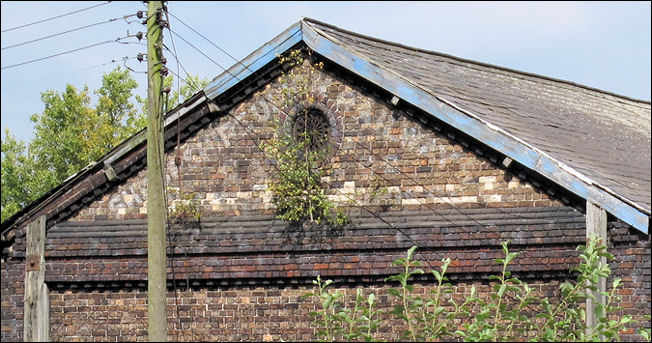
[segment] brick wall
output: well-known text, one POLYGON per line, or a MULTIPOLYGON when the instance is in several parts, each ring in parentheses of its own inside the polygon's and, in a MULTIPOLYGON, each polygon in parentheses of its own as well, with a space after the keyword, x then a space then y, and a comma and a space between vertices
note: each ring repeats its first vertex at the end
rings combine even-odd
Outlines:
MULTIPOLYGON (((405 113, 373 97, 363 89, 353 88, 329 73, 313 70, 311 96, 317 100, 312 104, 324 110, 333 131, 334 154, 323 167, 333 172, 324 179, 327 191, 332 200, 346 205, 352 202, 369 207, 389 205, 391 209, 414 210, 425 208, 513 207, 561 206, 562 205, 483 158, 464 148, 446 135, 424 127, 420 122, 407 117, 405 113), (385 186, 387 194, 372 198, 373 189, 385 186)), ((291 108, 278 108, 274 104, 281 104, 281 86, 273 82, 230 111, 233 115, 219 118, 190 138, 178 148, 182 161, 179 170, 175 165, 176 149, 167 154, 166 167, 166 181, 171 190, 169 202, 174 207, 180 192, 195 192, 200 203, 202 216, 236 215, 253 211, 272 213, 271 194, 267 187, 275 168, 258 147, 274 134, 272 123, 276 120, 283 122, 287 119, 284 112, 293 113, 291 108)), ((72 220, 136 219, 146 217, 146 169, 80 211, 72 220)), ((294 70, 298 79, 305 78, 309 68, 305 65, 294 70)))
POLYGON ((609 250, 616 258, 610 264, 612 275, 607 284, 609 288, 614 277, 623 280, 618 292, 622 299, 618 306, 623 307, 622 311, 617 312, 618 315, 632 315, 638 322, 631 325, 622 335, 623 341, 640 341, 641 337, 637 334, 638 328, 645 327, 650 329, 651 325, 650 319, 643 319, 641 315, 651 315, 652 298, 651 293, 651 284, 652 258, 650 246, 650 236, 627 228, 625 225, 615 225, 609 232, 610 241, 609 250))
MULTIPOLYGON (((546 193, 555 193, 536 181, 525 182, 498 164, 489 151, 479 150, 455 132, 433 130, 407 111, 397 109, 376 97, 373 89, 353 85, 328 68, 324 71, 312 70, 310 93, 317 101, 311 104, 323 110, 331 124, 333 152, 323 167, 332 171, 324 180, 327 195, 351 218, 351 225, 335 230, 326 227, 292 226, 274 219, 269 183, 275 168, 258 146, 274 134, 273 120, 288 120, 271 102, 280 103, 282 87, 277 82, 266 85, 223 116, 217 118, 166 155, 166 179, 170 188, 169 205, 175 207, 183 193, 193 192, 200 205, 201 220, 170 227, 168 276, 194 286, 180 291, 178 299, 181 328, 176 324, 176 311, 168 314, 170 330, 182 340, 315 340, 308 313, 313 305, 297 300, 317 274, 334 279, 343 285, 353 283, 378 287, 380 281, 399 270, 389 264, 413 245, 420 245, 419 259, 428 259, 436 267, 443 256, 454 259, 449 275, 465 292, 471 282, 485 288, 489 275, 499 272, 492 259, 500 257, 500 242, 510 239, 514 250, 523 252, 511 269, 516 275, 533 280, 541 292, 549 293, 570 276, 568 269, 578 262, 575 247, 585 241, 584 215, 546 193), (178 150, 182 161, 178 170, 173 159, 178 150)), ((146 312, 144 288, 146 284, 146 172, 144 168, 80 210, 74 216, 48 229, 46 244, 46 280, 51 290, 51 337, 56 340, 146 340, 146 312)), ((624 277, 623 306, 629 314, 649 313, 650 293, 650 239, 626 227, 612 224, 615 275, 624 277)), ((13 263, 3 261, 2 339, 19 340, 22 334, 22 281, 25 233, 18 231, 14 245, 13 263), (16 288, 5 287, 6 275, 15 275, 16 288)), ((311 68, 306 64, 293 70, 297 79, 306 76, 311 68)), ((351 295, 355 288, 342 288, 351 295)), ((170 305, 174 297, 168 293, 170 305)))
MULTIPOLYGON (((180 341, 316 341, 316 327, 309 312, 321 310, 317 298, 302 298, 305 294, 316 290, 309 286, 285 287, 257 287, 202 288, 190 290, 178 290, 176 296, 174 292, 168 292, 168 340, 180 341)), ((133 289, 117 291, 69 291, 51 293, 51 324, 53 341, 143 341, 147 339, 146 329, 147 321, 146 293, 142 290, 133 289)), ((364 294, 376 293, 378 308, 384 310, 384 324, 379 330, 377 338, 395 340, 405 328, 401 323, 388 314, 397 303, 397 299, 387 293, 389 287, 371 284, 366 286, 364 294)), ((551 296, 557 292, 558 282, 546 283, 533 283, 532 287, 536 295, 551 296)), ((356 286, 343 287, 331 286, 331 291, 340 291, 347 302, 347 306, 351 306, 356 292, 356 286)), ((455 286, 457 301, 470 292, 470 284, 460 283, 455 286)), ((487 295, 491 289, 491 285, 476 285, 479 295, 487 295)), ((413 294, 425 295, 430 289, 417 283, 413 294)), ((455 325, 462 325, 459 319, 455 325)))
POLYGON ((1 340, 4 342, 17 341, 22 341, 23 331, 23 307, 25 268, 24 259, 11 257, 3 255, 1 263, 2 264, 1 279, 1 311, 2 315, 1 320, 1 340))

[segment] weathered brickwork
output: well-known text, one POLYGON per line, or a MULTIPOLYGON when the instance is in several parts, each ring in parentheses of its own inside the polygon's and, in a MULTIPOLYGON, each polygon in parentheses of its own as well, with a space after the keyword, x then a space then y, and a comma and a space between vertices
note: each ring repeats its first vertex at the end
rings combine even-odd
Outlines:
POLYGON ((623 340, 641 340, 637 333, 637 328, 642 327, 651 328, 650 320, 641 318, 641 314, 651 315, 652 306, 651 287, 652 257, 650 243, 650 236, 630 230, 625 227, 610 229, 610 252, 615 256, 615 260, 609 264, 613 272, 608 284, 609 286, 614 278, 619 278, 623 281, 618 293, 623 299, 618 305, 624 309, 617 314, 629 314, 640 321, 632 326, 623 333, 623 340))
MULTIPOLYGON (((345 205, 386 206, 395 209, 448 208, 453 204, 456 208, 528 206, 560 206, 544 193, 536 190, 459 145, 448 137, 426 128, 385 103, 364 94, 325 72, 314 70, 310 79, 313 84, 310 95, 317 100, 314 104, 326 112, 336 137, 335 153, 324 167, 333 172, 323 180, 332 200, 345 205), (373 190, 384 186, 388 193, 372 198, 373 190)), ((293 114, 290 108, 274 106, 280 103, 282 86, 274 82, 231 111, 233 116, 227 115, 212 123, 178 148, 182 163, 177 170, 174 160, 177 151, 170 152, 166 161, 166 182, 176 192, 171 192, 169 202, 174 207, 178 193, 194 192, 200 203, 202 216, 235 215, 253 211, 272 213, 271 192, 267 189, 275 167, 259 147, 274 134, 273 122, 286 120, 285 113, 293 114)), ((146 217, 146 169, 79 212, 72 220, 133 219, 146 217)), ((308 66, 296 70, 298 79, 307 78, 308 66)))
POLYGON ((1 339, 3 342, 16 341, 21 341, 23 334, 23 307, 25 267, 23 259, 7 258, 3 255, 1 263, 2 264, 1 279, 1 305, 2 309, 1 328, 1 339))
MULTIPOLYGON (((203 288, 189 291, 183 290, 168 292, 168 340, 180 341, 314 341, 316 337, 316 327, 309 313, 320 310, 320 302, 314 298, 302 298, 307 293, 315 290, 308 286, 285 288, 269 286, 265 287, 203 288)), ((144 291, 131 289, 127 291, 65 291, 51 294, 51 324, 53 341, 142 341, 146 339, 147 314, 146 295, 144 291)), ((388 293, 389 286, 369 285, 363 294, 376 293, 379 308, 387 313, 381 316, 385 323, 378 332, 378 338, 386 340, 399 338, 404 327, 388 314, 397 303, 397 299, 388 293)), ((532 284, 533 294, 552 297, 558 292, 558 283, 532 284)), ((355 296, 356 287, 335 287, 330 290, 342 292, 349 307, 355 296)), ((454 285, 457 302, 470 293, 470 285, 465 283, 454 285)), ((414 294, 425 296, 432 286, 416 284, 414 294)), ((487 296, 491 289, 491 285, 476 285, 479 296, 487 296)), ((454 324, 461 325, 461 319, 454 324)))
MULTIPOLYGON (((500 272, 493 259, 501 257, 500 243, 510 239, 511 250, 522 253, 509 269, 529 281, 542 295, 555 296, 559 283, 573 277, 568 270, 579 261, 576 246, 585 242, 585 215, 546 193, 556 193, 535 182, 526 182, 471 147, 453 132, 440 131, 423 124, 417 117, 376 97, 371 89, 355 86, 331 70, 319 71, 306 64, 294 69, 294 80, 309 79, 311 105, 323 111, 331 125, 333 150, 323 166, 332 172, 323 179, 327 194, 352 220, 343 228, 293 226, 275 219, 269 186, 276 168, 260 147, 277 132, 273 122, 290 120, 284 112, 292 114, 292 108, 277 108, 273 103, 281 104, 283 86, 276 82, 268 84, 225 114, 219 116, 167 154, 165 175, 170 209, 183 202, 182 195, 193 194, 200 207, 201 219, 170 225, 168 276, 193 287, 168 292, 170 340, 271 341, 316 340, 315 329, 308 312, 315 310, 315 302, 300 299, 316 276, 335 279, 350 299, 359 284, 386 295, 382 280, 400 270, 390 264, 411 246, 419 245, 417 259, 430 261, 434 269, 445 256, 453 260, 448 273, 462 295, 474 283, 485 296, 489 290, 488 276, 500 272), (178 169, 174 160, 178 152, 181 162, 178 169)), ((50 338, 59 341, 146 341, 147 217, 146 169, 141 170, 80 210, 74 216, 49 228, 45 242, 46 280, 51 289, 50 338)), ((650 237, 619 223, 610 223, 610 250, 617 256, 612 265, 614 276, 623 278, 623 312, 637 316, 650 313, 650 237)), ((2 341, 22 339, 22 309, 24 269, 24 229, 18 229, 8 257, 2 261, 2 341)), ((379 338, 395 337, 401 326, 394 322, 379 338)), ((647 320, 625 331, 625 340, 636 340, 635 327, 649 325, 647 320)), ((391 299, 380 296, 381 306, 390 309, 391 299)))

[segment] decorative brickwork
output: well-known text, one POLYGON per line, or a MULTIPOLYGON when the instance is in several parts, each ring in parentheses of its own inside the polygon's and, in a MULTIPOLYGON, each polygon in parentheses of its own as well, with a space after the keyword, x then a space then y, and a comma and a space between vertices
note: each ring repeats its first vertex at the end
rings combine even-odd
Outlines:
MULTIPOLYGON (((524 183, 485 159, 467 150, 450 138, 425 127, 405 114, 324 72, 313 69, 311 93, 327 117, 336 136, 341 136, 341 142, 336 153, 325 167, 333 172, 324 180, 330 199, 344 206, 357 205, 403 210, 417 210, 425 208, 527 207, 561 206, 542 192, 537 192, 530 184, 524 183), (374 190, 383 187, 388 193, 372 197, 374 190)), ((283 86, 275 83, 269 85, 230 111, 234 116, 223 116, 190 138, 179 147, 182 162, 178 172, 172 157, 166 160, 166 180, 169 186, 185 192, 195 192, 199 197, 202 216, 237 215, 253 211, 272 214, 271 193, 267 189, 273 165, 257 146, 273 135, 272 123, 276 120, 283 122, 290 108, 277 108, 283 86)), ((138 174, 80 211, 72 220, 118 220, 146 218, 146 170, 141 170, 138 174)), ((301 69, 296 70, 299 78, 309 70, 305 64, 301 69)), ((169 199, 170 205, 174 205, 176 199, 169 199)), ((174 151, 167 156, 174 156, 174 151)))
MULTIPOLYGON (((275 219, 268 186, 275 167, 259 147, 276 132, 272 122, 290 120, 290 108, 276 108, 272 102, 280 103, 282 88, 294 86, 269 83, 225 113, 216 116, 180 145, 167 152, 165 180, 170 188, 168 204, 171 208, 183 201, 183 194, 194 194, 202 218, 170 226, 168 275, 180 288, 175 295, 171 281, 168 295, 170 340, 273 341, 316 340, 315 331, 308 313, 315 309, 315 302, 300 299, 317 275, 335 280, 350 299, 360 285, 378 290, 377 295, 384 295, 382 279, 400 270, 389 265, 412 245, 421 246, 415 259, 430 261, 430 267, 437 268, 442 257, 452 258, 448 273, 462 295, 475 283, 485 295, 489 288, 488 276, 499 271, 493 260, 501 256, 500 242, 510 239, 510 250, 522 252, 510 270, 536 286, 537 291, 553 297, 559 283, 574 277, 568 270, 579 261, 576 246, 585 242, 585 216, 558 199, 572 197, 535 180, 525 183, 516 168, 507 169, 489 151, 476 148, 457 133, 441 125, 436 129, 412 111, 391 105, 354 80, 346 80, 335 69, 315 70, 307 62, 293 70, 299 80, 311 72, 310 95, 318 100, 314 104, 328 119, 333 150, 323 166, 332 172, 322 179, 328 196, 352 221, 344 228, 292 225, 275 219), (177 148, 182 160, 178 169, 174 162, 177 148)), ((133 160, 133 175, 75 212, 73 216, 48 228, 45 247, 46 281, 50 288, 50 338, 61 341, 133 341, 146 339, 146 177, 135 154, 126 158, 133 160)), ((623 312, 637 316, 650 313, 650 238, 616 221, 609 224, 610 249, 617 257, 613 264, 614 275, 623 278, 623 312)), ((24 229, 17 229, 12 247, 2 253, 2 341, 13 341, 22 339, 22 306, 25 250, 24 229)), ((390 299, 381 296, 381 306, 390 308, 390 299)), ((638 339, 631 330, 623 338, 638 339)), ((400 325, 392 325, 391 330, 401 330, 400 325)))

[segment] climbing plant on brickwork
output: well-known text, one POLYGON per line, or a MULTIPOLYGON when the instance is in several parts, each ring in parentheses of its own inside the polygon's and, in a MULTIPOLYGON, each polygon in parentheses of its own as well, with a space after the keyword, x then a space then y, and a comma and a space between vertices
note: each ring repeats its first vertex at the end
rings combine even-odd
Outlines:
MULTIPOLYGON (((302 65, 304 61, 303 53, 299 50, 294 50, 284 56, 279 56, 279 64, 289 67, 288 72, 282 74, 279 79, 280 83, 284 86, 281 91, 281 95, 284 106, 294 109, 292 117, 283 122, 275 122, 275 135, 264 144, 264 149, 276 163, 274 178, 270 185, 270 189, 273 194, 272 202, 276 206, 277 218, 285 221, 323 224, 344 225, 348 219, 327 197, 322 179, 328 172, 323 166, 323 161, 329 152, 329 146, 323 142, 325 138, 313 127, 305 122, 301 125, 297 125, 297 121, 303 120, 308 122, 311 109, 310 105, 315 102, 310 93, 310 88, 312 69, 309 68, 306 76, 294 71, 293 67, 302 65)), ((317 63, 313 66, 319 69, 323 67, 322 63, 317 63)))
POLYGON ((201 216, 199 205, 200 202, 197 198, 197 194, 194 192, 186 192, 182 193, 177 189, 167 186, 166 191, 170 199, 167 199, 172 203, 168 205, 169 215, 171 218, 178 219, 192 220, 196 221, 200 220, 201 216))

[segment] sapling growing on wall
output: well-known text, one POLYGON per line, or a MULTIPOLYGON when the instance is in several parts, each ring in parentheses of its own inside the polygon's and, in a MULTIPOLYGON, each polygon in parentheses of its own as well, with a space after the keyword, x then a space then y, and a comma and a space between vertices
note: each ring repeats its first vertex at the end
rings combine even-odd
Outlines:
MULTIPOLYGON (((277 121, 275 135, 264 144, 265 151, 276 163, 274 178, 270 185, 270 189, 274 196, 272 201, 276 208, 278 219, 293 222, 303 222, 323 224, 343 225, 347 220, 346 216, 328 199, 321 179, 328 174, 323 167, 323 162, 329 151, 329 145, 321 141, 328 138, 322 136, 306 123, 297 122, 303 120, 308 122, 311 111, 311 104, 315 103, 310 93, 311 67, 304 78, 294 73, 293 67, 302 65, 304 61, 303 53, 299 50, 294 50, 285 56, 279 56, 279 63, 290 67, 289 71, 280 77, 280 82, 288 87, 282 88, 281 95, 285 106, 293 109, 292 117, 282 123, 277 121)), ((317 63, 313 66, 319 69, 324 65, 317 63)))

